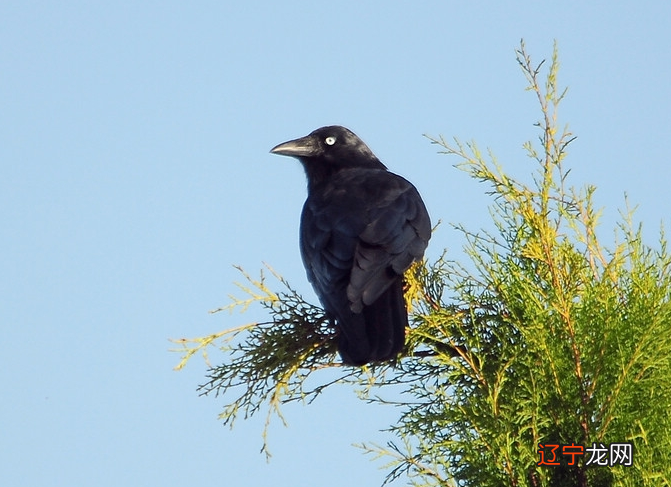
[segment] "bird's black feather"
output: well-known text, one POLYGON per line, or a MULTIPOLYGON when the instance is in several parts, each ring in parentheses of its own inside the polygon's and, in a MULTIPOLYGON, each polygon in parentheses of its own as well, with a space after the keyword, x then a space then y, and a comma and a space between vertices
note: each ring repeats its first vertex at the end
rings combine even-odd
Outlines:
POLYGON ((403 274, 414 261, 422 258, 431 233, 430 219, 420 195, 411 183, 388 170, 356 135, 344 127, 332 126, 318 129, 305 137, 278 145, 270 152, 297 157, 304 166, 308 181, 308 196, 301 215, 300 248, 307 275, 325 309, 339 327, 339 351, 345 364, 357 365, 394 359, 403 348, 408 321, 403 292, 403 274))

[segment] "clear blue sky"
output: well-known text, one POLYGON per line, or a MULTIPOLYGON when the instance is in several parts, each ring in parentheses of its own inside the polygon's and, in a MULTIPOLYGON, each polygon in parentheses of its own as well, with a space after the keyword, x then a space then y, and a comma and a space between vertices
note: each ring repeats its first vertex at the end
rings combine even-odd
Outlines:
MULTIPOLYGON (((492 149, 506 169, 524 178, 533 168, 521 145, 535 136, 536 106, 513 56, 521 37, 537 60, 550 56, 556 38, 562 62, 560 81, 570 87, 561 115, 577 136, 567 160, 574 184, 595 183, 597 204, 606 208, 603 233, 608 239, 626 191, 652 244, 660 222, 669 223, 671 167, 671 3, 664 1, 297 2, 44 2, 8 0, 0 4, 0 314, 2 349, 0 418, 0 468, 5 486, 153 485, 319 487, 380 485, 385 473, 350 444, 391 439, 379 431, 393 422, 398 411, 361 404, 347 388, 330 391, 307 408, 294 403, 285 409, 290 428, 275 424, 270 433, 271 463, 260 454, 262 418, 240 423, 230 432, 216 418, 222 399, 198 397, 194 388, 203 381, 205 365, 197 359, 182 373, 171 370, 180 357, 170 353, 168 338, 200 336, 264 316, 208 315, 208 310, 224 305, 238 277, 231 264, 239 264, 254 273, 266 260, 308 296, 313 296, 303 272, 297 246, 298 217, 305 194, 304 176, 298 162, 268 154, 271 146, 328 124, 343 124, 357 132, 390 168, 416 183, 435 221, 460 222, 474 229, 487 224, 485 188, 451 166, 458 161, 439 155, 421 134, 456 136, 492 149)), ((459 258, 462 238, 445 224, 431 241, 430 257, 446 249, 459 258)))

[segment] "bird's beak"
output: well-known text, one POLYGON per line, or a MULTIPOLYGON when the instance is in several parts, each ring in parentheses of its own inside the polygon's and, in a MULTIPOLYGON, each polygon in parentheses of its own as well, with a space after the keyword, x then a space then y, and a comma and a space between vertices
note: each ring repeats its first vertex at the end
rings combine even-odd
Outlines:
POLYGON ((314 138, 309 136, 306 136, 301 138, 285 142, 278 145, 271 149, 269 153, 295 157, 308 157, 316 155, 319 150, 319 148, 314 138))

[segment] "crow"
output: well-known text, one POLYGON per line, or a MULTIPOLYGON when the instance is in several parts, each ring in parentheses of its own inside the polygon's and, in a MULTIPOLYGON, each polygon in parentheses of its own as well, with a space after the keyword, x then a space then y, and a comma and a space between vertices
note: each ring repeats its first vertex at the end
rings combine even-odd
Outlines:
POLYGON ((416 188, 405 179, 391 172, 353 132, 343 126, 326 126, 318 129, 304 137, 282 143, 271 149, 270 153, 295 157, 301 162, 307 177, 307 196, 300 220, 300 249, 307 276, 331 321, 338 325, 338 350, 344 364, 356 366, 395 359, 404 346, 408 318, 403 289, 403 274, 415 260, 421 259, 431 237, 431 224, 427 210, 416 188))

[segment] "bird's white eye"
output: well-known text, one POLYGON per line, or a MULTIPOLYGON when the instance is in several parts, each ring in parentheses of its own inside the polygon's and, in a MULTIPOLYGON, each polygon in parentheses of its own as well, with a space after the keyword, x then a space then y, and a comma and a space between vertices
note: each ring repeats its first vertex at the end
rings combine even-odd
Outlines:
POLYGON ((336 141, 336 138, 332 136, 330 136, 325 139, 325 143, 330 146, 334 145, 336 141))

